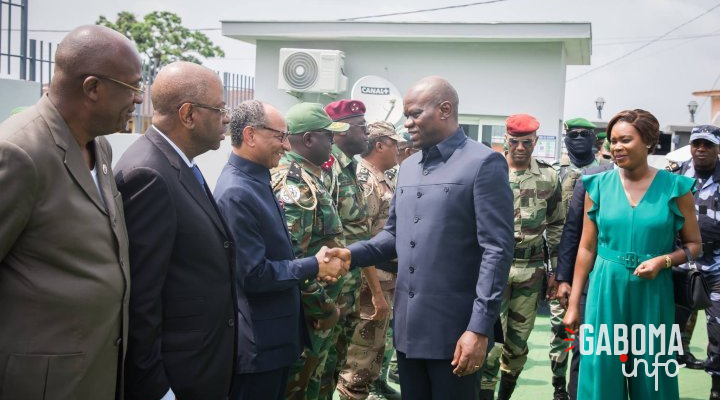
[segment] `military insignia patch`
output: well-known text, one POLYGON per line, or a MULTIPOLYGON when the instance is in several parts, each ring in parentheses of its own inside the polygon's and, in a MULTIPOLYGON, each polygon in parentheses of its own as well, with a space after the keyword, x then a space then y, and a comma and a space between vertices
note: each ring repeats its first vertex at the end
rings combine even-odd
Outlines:
POLYGON ((300 191, 298 187, 294 185, 285 185, 278 193, 280 199, 283 203, 287 204, 291 204, 297 202, 300 198, 300 191))

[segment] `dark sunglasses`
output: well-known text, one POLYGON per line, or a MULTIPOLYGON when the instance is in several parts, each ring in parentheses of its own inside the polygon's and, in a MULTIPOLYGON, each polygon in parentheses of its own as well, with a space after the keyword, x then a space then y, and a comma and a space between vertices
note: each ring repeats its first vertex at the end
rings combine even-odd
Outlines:
POLYGON ((568 131, 566 135, 570 138, 573 139, 577 138, 578 136, 587 137, 594 135, 594 131, 590 130, 570 130, 572 131, 568 131))
POLYGON ((522 143, 524 147, 529 147, 533 145, 534 141, 533 139, 514 139, 510 138, 509 140, 508 138, 508 143, 511 147, 515 147, 519 144, 522 143))

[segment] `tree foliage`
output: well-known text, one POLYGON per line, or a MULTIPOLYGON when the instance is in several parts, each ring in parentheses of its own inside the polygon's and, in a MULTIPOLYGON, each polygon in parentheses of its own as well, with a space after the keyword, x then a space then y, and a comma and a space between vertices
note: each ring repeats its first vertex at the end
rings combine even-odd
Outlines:
POLYGON ((141 21, 131 12, 123 11, 118 14, 115 22, 110 21, 106 17, 101 15, 96 22, 97 25, 102 25, 118 31, 136 43, 139 52, 147 58, 154 65, 162 65, 179 60, 200 63, 198 56, 206 58, 211 57, 224 57, 224 52, 209 39, 204 33, 191 30, 182 25, 182 19, 177 15, 171 12, 161 11, 155 11, 145 15, 141 21))

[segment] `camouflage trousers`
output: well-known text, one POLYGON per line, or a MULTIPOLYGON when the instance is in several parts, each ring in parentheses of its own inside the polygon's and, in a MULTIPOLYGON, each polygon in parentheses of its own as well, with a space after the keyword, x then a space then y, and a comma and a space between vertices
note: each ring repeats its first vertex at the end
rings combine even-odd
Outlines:
POLYGON ((504 344, 496 344, 489 353, 482 369, 482 374, 478 374, 481 380, 481 389, 494 389, 497 382, 499 369, 517 376, 521 372, 527 360, 528 350, 527 342, 535 323, 539 297, 545 272, 543 267, 518 268, 512 265, 510 272, 507 285, 504 291, 501 306, 501 321, 505 340, 504 344))
POLYGON ((392 317, 388 326, 385 341, 385 352, 383 360, 383 366, 380 374, 379 379, 384 380, 388 380, 388 373, 392 372, 397 375, 398 371, 397 364, 396 352, 394 347, 393 334, 394 334, 393 327, 393 320, 392 317))
POLYGON ((565 340, 568 336, 562 321, 565 315, 565 310, 561 305, 559 300, 550 300, 549 303, 551 316, 550 319, 551 328, 550 339, 550 349, 549 354, 551 370, 554 377, 565 377, 568 366, 569 351, 566 350, 571 346, 571 342, 565 340))
POLYGON ((345 364, 348 346, 354 333, 356 325, 359 323, 360 319, 356 304, 361 281, 361 272, 360 268, 354 268, 343 278, 344 280, 338 299, 338 305, 340 309, 340 318, 334 328, 330 339, 332 343, 326 355, 321 361, 319 368, 321 371, 318 382, 319 386, 319 399, 324 400, 331 400, 336 387, 337 377, 338 372, 345 364))
MULTIPOLYGON (((388 313, 387 318, 380 320, 371 320, 370 317, 374 314, 375 310, 372 300, 372 293, 366 279, 363 278, 358 298, 358 304, 360 321, 356 327, 347 351, 347 359, 339 374, 337 388, 341 399, 366 399, 369 393, 370 385, 380 376, 386 351, 386 336, 392 312, 388 313)), ((378 269, 377 273, 385 300, 391 305, 393 301, 395 289, 395 275, 378 269)))
MULTIPOLYGON (((311 348, 306 348, 298 359, 291 365, 288 376, 289 376, 285 394, 287 400, 315 400, 319 398, 320 386, 320 377, 322 372, 321 363, 327 356, 329 349, 333 347, 334 343, 333 337, 334 327, 322 330, 313 329, 312 318, 318 318, 323 313, 318 309, 321 302, 316 296, 309 296, 303 295, 303 306, 305 315, 308 320, 311 348)), ((337 284, 327 286, 324 292, 329 300, 332 300, 332 307, 334 308, 341 289, 342 279, 337 284)))

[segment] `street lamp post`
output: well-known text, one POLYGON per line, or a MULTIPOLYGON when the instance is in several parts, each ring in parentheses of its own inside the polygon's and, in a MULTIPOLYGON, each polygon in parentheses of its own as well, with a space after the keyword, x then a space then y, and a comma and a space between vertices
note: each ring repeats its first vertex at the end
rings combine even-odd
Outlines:
POLYGON ((600 120, 602 120, 602 115, 601 113, 604 106, 606 102, 604 98, 602 97, 598 97, 595 102, 596 107, 598 111, 598 117, 596 117, 600 120))
POLYGON ((690 114, 690 122, 694 124, 695 122, 695 114, 699 105, 698 104, 695 100, 689 102, 687 106, 690 114))

